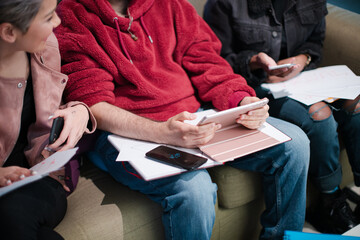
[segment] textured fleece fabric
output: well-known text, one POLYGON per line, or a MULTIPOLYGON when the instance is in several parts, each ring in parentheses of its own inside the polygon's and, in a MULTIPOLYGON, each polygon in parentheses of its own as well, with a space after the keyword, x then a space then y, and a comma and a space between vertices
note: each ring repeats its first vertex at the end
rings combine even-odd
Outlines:
POLYGON ((252 88, 248 86, 244 78, 234 73, 232 69, 224 59, 220 56, 221 44, 213 32, 197 13, 193 6, 185 0, 130 0, 127 18, 119 17, 106 0, 67 0, 60 3, 57 11, 63 23, 54 31, 59 41, 61 55, 63 60, 62 71, 70 77, 65 92, 66 101, 75 100, 82 101, 91 106, 99 102, 107 102, 142 116, 161 121, 165 120, 183 111, 195 112, 202 102, 210 102, 217 108, 221 110, 236 106, 246 96, 251 96, 255 94, 252 88))

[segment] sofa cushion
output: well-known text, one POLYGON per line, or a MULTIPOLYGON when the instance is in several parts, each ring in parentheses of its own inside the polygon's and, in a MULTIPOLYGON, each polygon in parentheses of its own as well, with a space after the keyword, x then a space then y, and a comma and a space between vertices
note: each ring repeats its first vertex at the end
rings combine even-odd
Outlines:
POLYGON ((163 229, 161 222, 162 211, 160 205, 152 201, 142 194, 131 190, 127 187, 115 181, 111 176, 95 167, 88 159, 81 168, 81 174, 77 188, 68 198, 68 209, 64 220, 54 229, 61 234, 66 239, 87 239, 95 240, 100 239, 107 240, 114 239, 118 240, 125 239, 159 239, 159 236, 164 236, 163 229))
POLYGON ((262 191, 261 178, 260 174, 252 172, 244 171, 225 165, 208 169, 213 181, 218 185, 218 202, 221 207, 226 208, 233 208, 241 206, 250 202, 262 196, 262 191))
POLYGON ((347 65, 355 74, 360 75, 360 64, 359 60, 360 50, 360 33, 360 14, 355 13, 330 4, 327 4, 329 13, 326 18, 326 22, 327 26, 324 44, 323 57, 321 64, 322 66, 337 65, 347 65))
MULTIPOLYGON (((68 198, 68 208, 65 217, 61 223, 54 229, 61 234, 66 239, 112 239, 112 236, 118 236, 118 239, 122 239, 123 233, 121 212, 116 205, 104 203, 104 193, 95 185, 91 179, 83 176, 79 178, 79 181, 76 190, 68 198)), ((97 169, 90 169, 85 173, 95 178, 104 185, 113 185, 110 180, 106 179, 97 169)))

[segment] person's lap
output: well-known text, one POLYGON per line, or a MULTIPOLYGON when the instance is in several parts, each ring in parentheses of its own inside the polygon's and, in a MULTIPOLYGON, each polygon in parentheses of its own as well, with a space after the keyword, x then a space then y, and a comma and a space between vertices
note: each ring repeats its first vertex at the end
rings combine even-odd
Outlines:
MULTIPOLYGON (((96 150, 106 167, 108 172, 118 181, 130 187, 131 189, 139 191, 145 194, 154 201, 160 203, 164 210, 164 215, 163 220, 168 238, 177 238, 173 235, 180 234, 184 238, 184 231, 177 233, 171 225, 177 224, 177 228, 182 230, 180 222, 187 223, 188 237, 194 237, 195 231, 199 232, 199 224, 204 221, 203 232, 211 232, 215 216, 214 210, 214 206, 216 199, 216 186, 212 181, 207 171, 203 170, 191 171, 177 175, 161 179, 150 181, 145 181, 138 176, 136 171, 126 162, 115 162, 118 152, 107 140, 107 135, 110 133, 103 132, 98 139, 96 146, 96 150), (188 222, 197 222, 197 230, 188 229, 188 222), (178 209, 185 209, 189 212, 180 211, 178 209)), ((277 158, 278 156, 296 153, 301 155, 297 159, 301 159, 297 166, 291 164, 291 168, 295 168, 303 174, 304 168, 307 168, 307 162, 302 160, 306 157, 306 151, 298 151, 295 147, 301 148, 308 141, 305 135, 298 127, 280 120, 269 118, 268 121, 276 127, 288 133, 297 142, 293 144, 281 144, 270 149, 262 151, 234 161, 233 166, 239 168, 246 170, 261 172, 267 175, 276 176, 275 171, 282 166, 287 164, 288 157, 277 158)), ((197 237, 204 237, 201 232, 197 237)), ((290 168, 289 171, 294 171, 290 168)))
POLYGON ((0 229, 1 235, 7 239, 22 239, 26 240, 33 239, 64 239, 52 229, 62 220, 65 215, 67 207, 67 201, 65 191, 60 183, 49 177, 45 178, 20 188, 1 197, 0 198, 0 229))
POLYGON ((266 209, 261 218, 261 222, 264 229, 260 238, 263 239, 282 239, 284 230, 294 230, 301 231, 305 218, 306 190, 307 173, 309 161, 309 141, 304 132, 298 127, 290 123, 269 117, 267 122, 287 134, 292 140, 284 143, 229 162, 227 164, 240 169, 258 172, 262 173, 263 190, 266 209))
MULTIPOLYGON (((255 90, 261 97, 269 97, 270 115, 299 126, 306 134, 310 141, 310 154, 309 177, 318 188, 322 191, 330 191, 339 186, 342 178, 341 167, 339 161, 340 148, 337 129, 338 125, 337 120, 332 113, 322 119, 315 119, 311 113, 310 106, 305 105, 288 97, 286 97, 275 99, 270 95, 268 91, 260 87, 255 90)), ((332 109, 331 105, 329 108, 332 109)))
POLYGON ((216 184, 212 183, 210 176, 206 170, 188 171, 188 172, 173 176, 150 181, 146 181, 141 178, 128 162, 116 162, 115 160, 119 152, 106 140, 109 133, 105 132, 100 135, 97 141, 96 148, 97 155, 100 157, 110 175, 119 182, 135 190, 147 195, 151 199, 161 205, 163 209, 163 222, 167 239, 206 239, 210 238, 215 216, 216 189, 217 190, 216 184))

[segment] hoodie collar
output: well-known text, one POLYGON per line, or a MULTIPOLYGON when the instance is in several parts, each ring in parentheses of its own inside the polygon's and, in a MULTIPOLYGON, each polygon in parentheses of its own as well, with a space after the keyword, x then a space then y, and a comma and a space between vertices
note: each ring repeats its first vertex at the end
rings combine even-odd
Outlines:
MULTIPOLYGON (((105 24, 110 26, 114 26, 113 18, 118 17, 120 27, 122 30, 126 30, 129 24, 129 19, 127 18, 119 17, 113 9, 110 3, 106 0, 77 0, 83 5, 91 12, 95 14, 100 17, 100 18, 105 24)), ((128 8, 134 21, 145 15, 148 10, 153 6, 154 0, 130 0, 128 8)))
POLYGON ((118 16, 112 8, 110 3, 108 1, 106 5, 110 8, 109 13, 112 13, 113 18, 112 21, 116 28, 116 31, 118 36, 119 44, 124 54, 131 64, 133 64, 131 57, 127 49, 126 44, 123 39, 121 31, 126 30, 131 36, 134 41, 137 41, 137 36, 132 32, 131 28, 133 21, 139 21, 142 28, 148 37, 150 42, 153 43, 153 41, 148 30, 144 21, 143 16, 150 8, 155 0, 146 0, 142 2, 141 0, 130 0, 129 5, 127 11, 128 17, 126 18, 122 17, 118 17, 118 16))

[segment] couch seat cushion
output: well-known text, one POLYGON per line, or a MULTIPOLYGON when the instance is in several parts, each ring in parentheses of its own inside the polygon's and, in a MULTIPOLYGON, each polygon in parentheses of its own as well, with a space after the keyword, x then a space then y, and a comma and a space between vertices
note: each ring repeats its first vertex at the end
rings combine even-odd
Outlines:
POLYGON ((218 202, 221 207, 228 208, 235 208, 241 206, 250 202, 262 196, 261 175, 257 173, 239 170, 229 166, 225 165, 208 169, 213 181, 218 185, 218 202))

